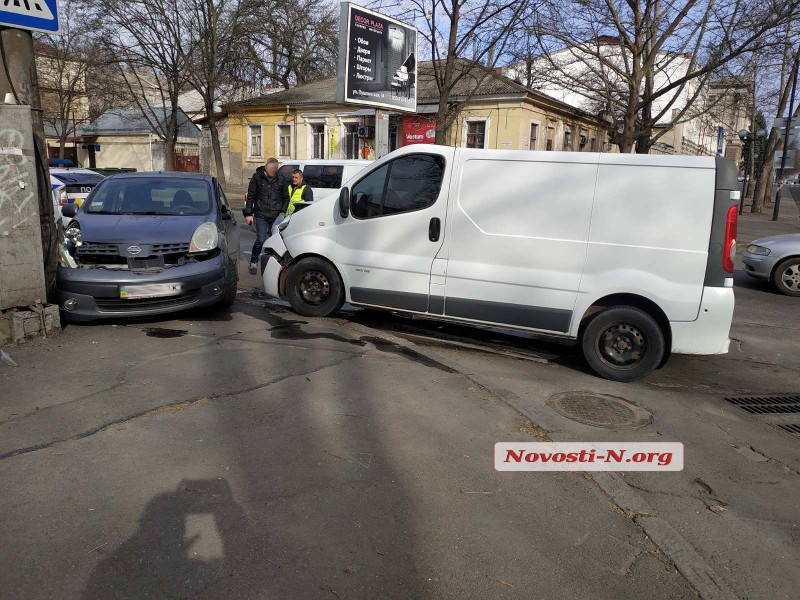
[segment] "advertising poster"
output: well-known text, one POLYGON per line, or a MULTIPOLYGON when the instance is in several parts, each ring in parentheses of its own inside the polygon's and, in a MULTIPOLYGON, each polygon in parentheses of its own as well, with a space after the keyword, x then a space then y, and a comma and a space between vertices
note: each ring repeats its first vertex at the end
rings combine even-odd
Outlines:
POLYGON ((427 143, 431 144, 435 143, 436 127, 436 121, 435 116, 431 115, 421 116, 423 115, 406 115, 403 119, 403 145, 427 143))
POLYGON ((417 30, 392 18, 349 4, 344 4, 342 8, 342 23, 340 27, 340 51, 344 50, 344 69, 340 68, 340 102, 359 104, 400 111, 415 112, 417 92, 417 30))

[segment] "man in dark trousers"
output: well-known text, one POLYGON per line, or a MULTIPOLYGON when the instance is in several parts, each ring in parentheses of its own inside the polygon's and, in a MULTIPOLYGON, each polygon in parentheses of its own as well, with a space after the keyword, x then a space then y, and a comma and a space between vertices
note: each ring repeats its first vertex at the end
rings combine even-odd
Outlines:
POLYGON ((249 183, 246 203, 243 212, 247 224, 255 224, 257 236, 252 249, 249 272, 256 275, 263 244, 269 236, 273 225, 276 218, 287 210, 289 204, 288 183, 284 178, 278 175, 279 161, 274 158, 269 158, 264 166, 258 168, 249 183))

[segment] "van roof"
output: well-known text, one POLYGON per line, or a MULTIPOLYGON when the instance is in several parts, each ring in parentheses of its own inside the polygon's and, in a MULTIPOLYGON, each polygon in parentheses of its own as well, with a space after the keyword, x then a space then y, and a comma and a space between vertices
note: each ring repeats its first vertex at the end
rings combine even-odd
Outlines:
POLYGON ((356 159, 284 159, 281 164, 293 164, 316 165, 368 165, 373 163, 375 161, 356 159))

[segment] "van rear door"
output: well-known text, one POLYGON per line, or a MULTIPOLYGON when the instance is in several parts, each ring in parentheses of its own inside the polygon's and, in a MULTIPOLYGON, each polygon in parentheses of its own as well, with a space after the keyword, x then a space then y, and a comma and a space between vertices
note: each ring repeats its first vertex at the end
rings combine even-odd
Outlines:
POLYGON ((429 289, 433 261, 443 243, 447 204, 447 191, 454 148, 437 148, 430 151, 406 153, 378 163, 350 187, 350 215, 337 226, 336 262, 341 266, 348 287, 348 299, 354 303, 421 312, 428 311, 429 289))

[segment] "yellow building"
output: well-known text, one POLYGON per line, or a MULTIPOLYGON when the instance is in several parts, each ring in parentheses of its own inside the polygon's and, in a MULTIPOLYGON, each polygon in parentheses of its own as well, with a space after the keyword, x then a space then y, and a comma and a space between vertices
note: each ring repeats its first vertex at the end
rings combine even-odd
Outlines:
MULTIPOLYGON (((318 158, 374 158, 375 109, 336 103, 337 78, 329 78, 243 102, 227 107, 228 142, 223 160, 226 164, 228 185, 244 186, 257 167, 273 156, 280 160, 318 158)), ((447 133, 448 145, 477 148, 588 151, 608 151, 609 143, 604 123, 596 117, 530 89, 496 72, 470 65, 473 72, 462 78, 453 90, 447 105, 456 113, 447 133)), ((412 143, 433 142, 439 98, 431 64, 420 64, 417 115, 389 114, 390 150, 412 143)))

